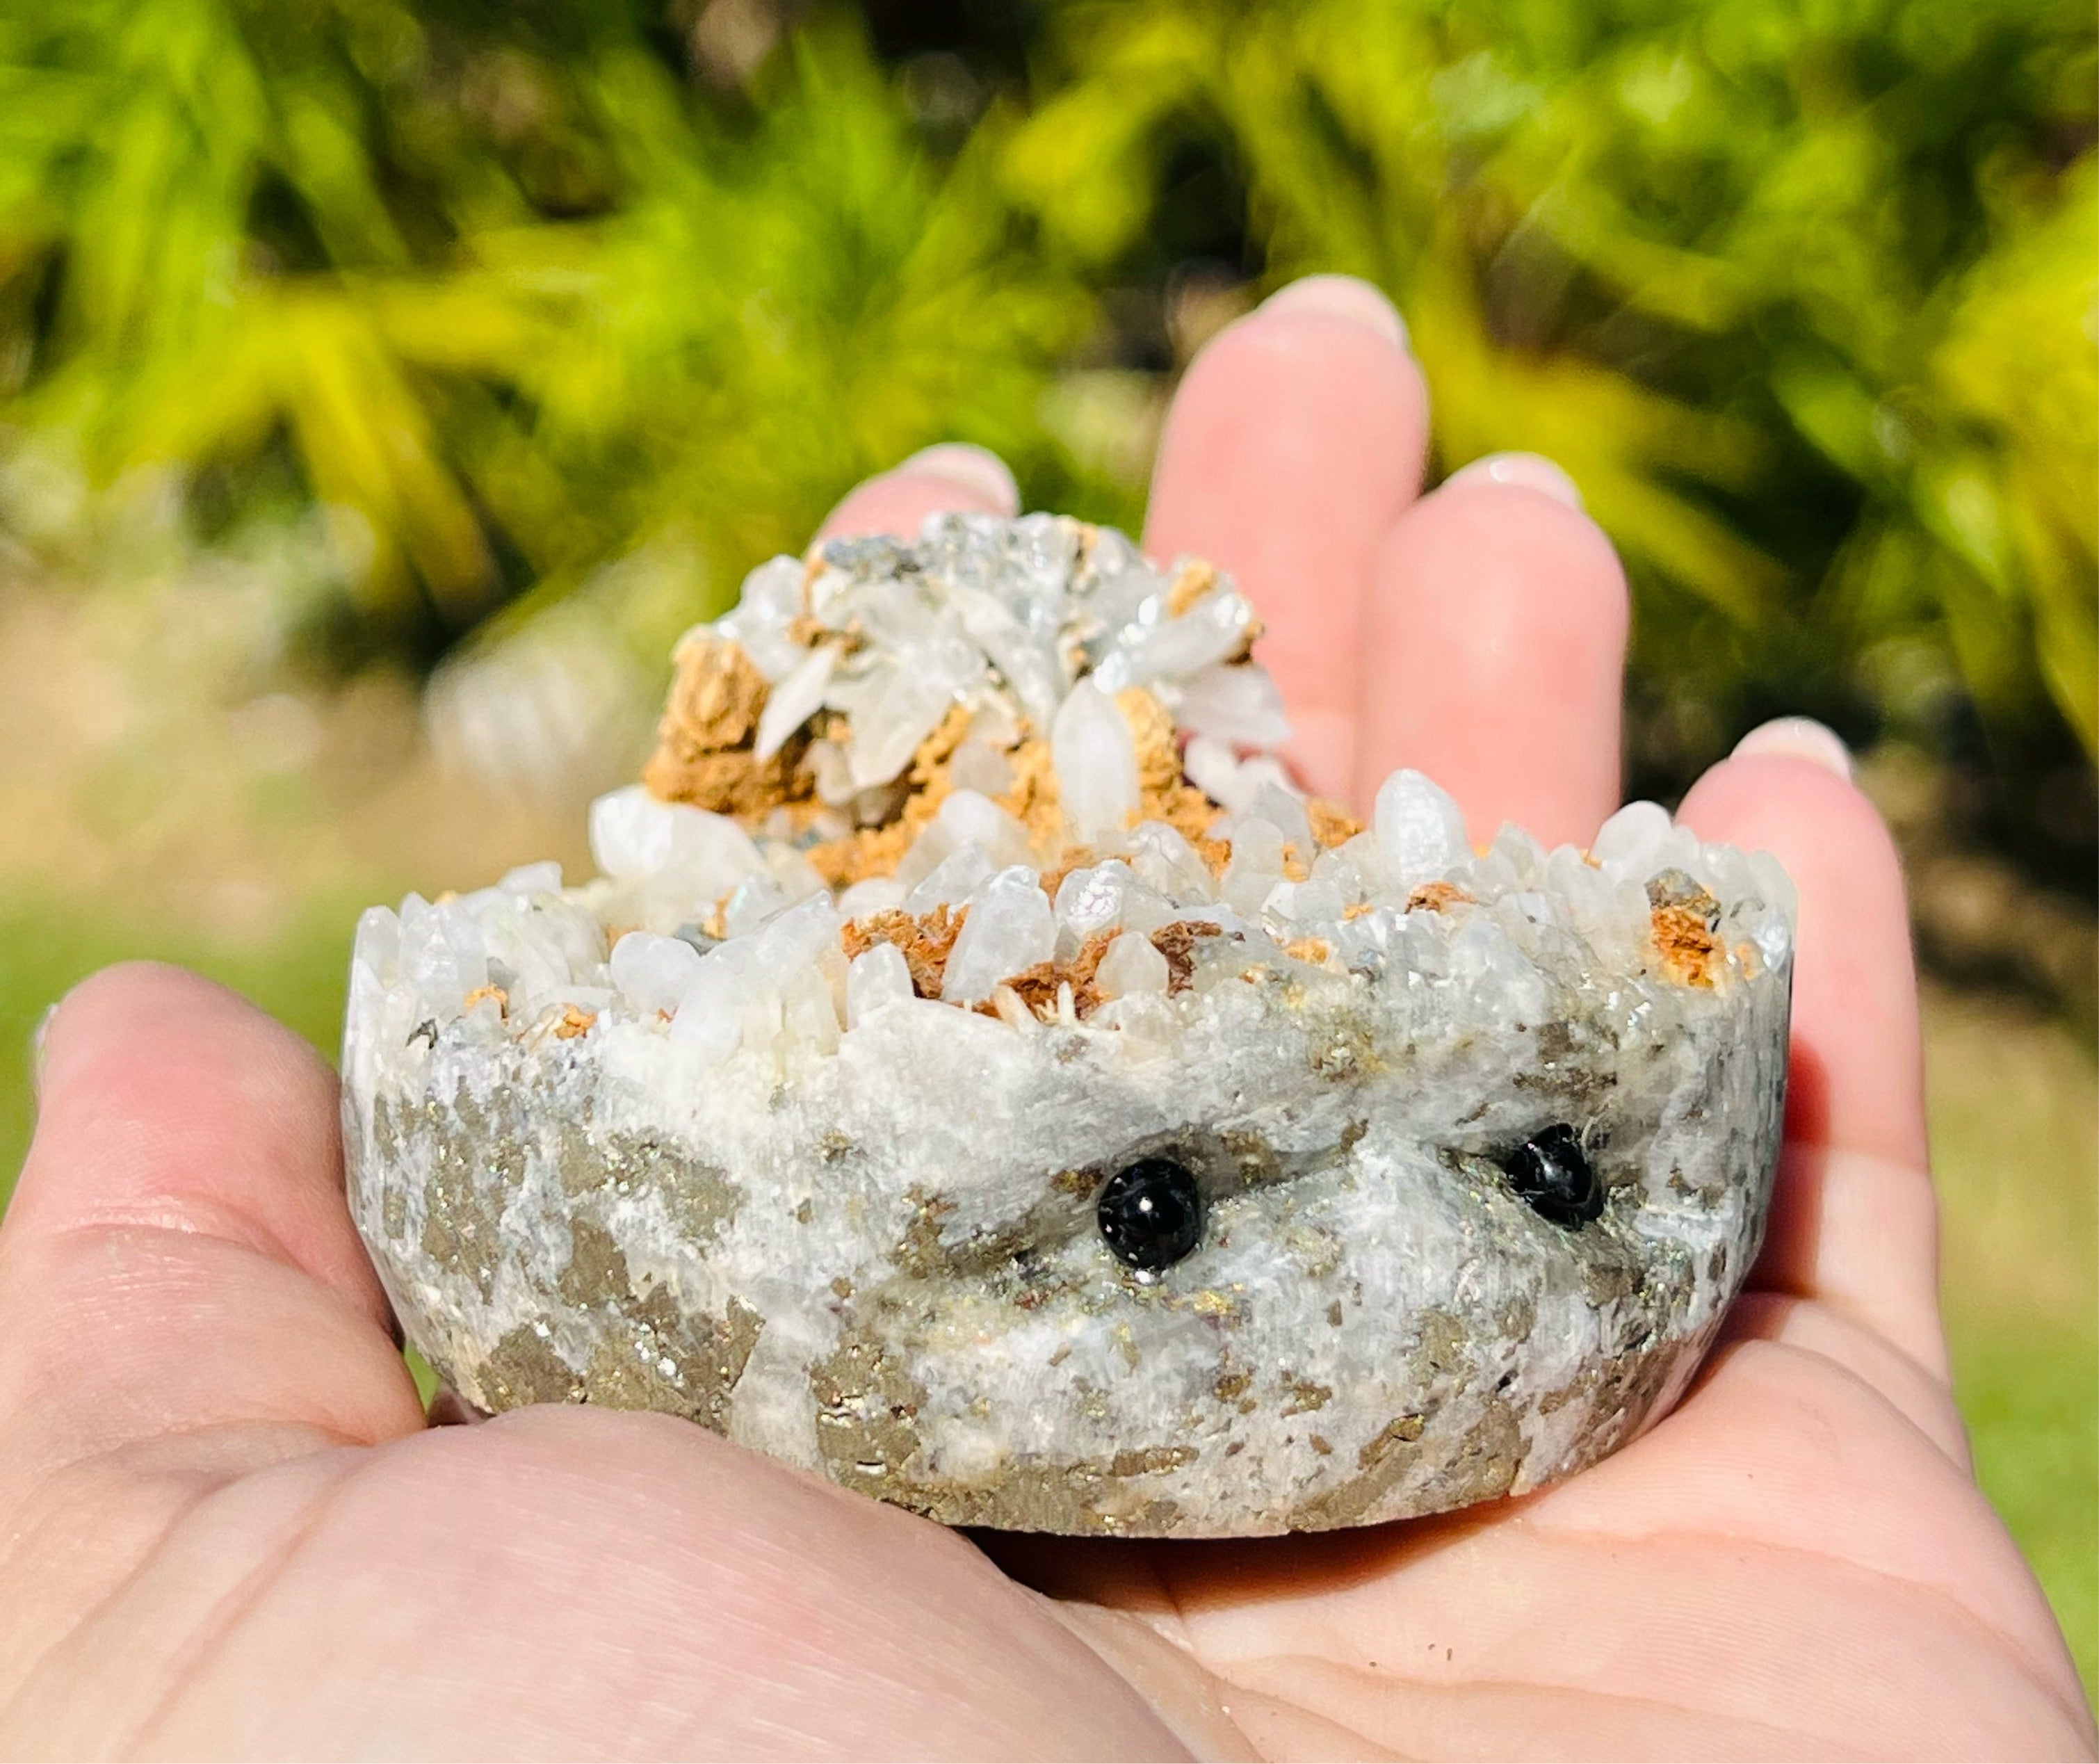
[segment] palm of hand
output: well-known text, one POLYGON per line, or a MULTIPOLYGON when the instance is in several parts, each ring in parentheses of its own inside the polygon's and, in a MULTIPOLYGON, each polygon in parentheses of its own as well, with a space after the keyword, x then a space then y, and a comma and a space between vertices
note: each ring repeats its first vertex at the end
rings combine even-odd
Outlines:
MULTIPOLYGON (((992 1754, 1455 1755, 2092 1755, 2092 1722, 2045 1603, 1970 1477, 1940 1342, 1902 890, 1884 830, 1846 780, 1769 734, 1701 782, 1684 811, 1703 834, 1777 851, 1802 894, 1793 1095, 1773 1240, 1702 1381, 1672 1417, 1604 1465, 1551 1490, 1436 1520, 1261 1543, 1142 1545, 987 1538, 985 1547, 771 1465, 677 1422, 585 1410, 529 1410, 479 1427, 426 1428, 340 1199, 332 1080, 289 1036, 226 995, 168 970, 114 970, 75 992, 51 1029, 40 1130, 0 1238, 0 1753, 992 1754)), ((1176 403, 1155 485, 1150 548, 1204 552, 1240 571, 1274 626, 1265 656, 1292 697, 1308 781, 1340 796, 1407 762, 1453 786, 1478 831, 1512 817, 1549 838, 1587 837, 1614 802, 1625 597, 1608 546, 1527 466, 1469 476, 1416 501, 1425 421, 1419 376, 1386 315, 1351 284, 1301 284, 1206 351, 1176 403)), ((862 486, 833 519, 838 527, 905 527, 932 507, 999 507, 999 487, 939 454, 862 486)))

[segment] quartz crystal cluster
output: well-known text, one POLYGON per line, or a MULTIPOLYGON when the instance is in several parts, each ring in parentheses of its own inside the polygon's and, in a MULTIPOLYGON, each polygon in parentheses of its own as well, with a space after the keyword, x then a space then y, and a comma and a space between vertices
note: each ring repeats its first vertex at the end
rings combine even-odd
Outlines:
POLYGON ((1793 891, 1771 859, 1701 843, 1652 803, 1622 810, 1586 849, 1547 849, 1513 826, 1476 848, 1451 799, 1411 771, 1385 781, 1368 823, 1301 794, 1273 755, 1288 732, 1246 599, 1206 564, 1158 567, 1112 530, 1037 517, 935 517, 915 541, 841 541, 754 570, 732 613, 689 634, 645 779, 593 805, 594 881, 566 888, 557 865, 531 865, 475 894, 367 913, 357 935, 343 1070, 353 1212, 411 1338, 463 1397, 484 1410, 570 1401, 663 1410, 945 1521, 1079 1533, 1249 1535, 1366 1523, 1525 1490, 1592 1463, 1666 1410, 1710 1344, 1759 1243, 1782 1113, 1793 891))

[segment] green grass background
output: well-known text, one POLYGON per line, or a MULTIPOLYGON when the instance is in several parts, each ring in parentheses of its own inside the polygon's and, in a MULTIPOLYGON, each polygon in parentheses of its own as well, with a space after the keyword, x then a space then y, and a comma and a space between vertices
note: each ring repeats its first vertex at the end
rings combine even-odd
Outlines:
MULTIPOLYGON (((2044 1018, 1934 994, 1927 1013, 1935 1159, 1945 1209, 1947 1314, 1960 1392, 1982 1484, 2040 1575, 2067 1634, 2089 1692, 2099 1692, 2099 1221, 2092 1179, 2092 1064, 2089 1051, 2044 1018)), ((31 1038, 42 1013, 77 979, 108 961, 143 954, 187 963, 240 990, 335 1057, 355 904, 347 899, 315 903, 287 932, 261 948, 231 949, 112 920, 105 912, 46 901, 0 903, 0 1203, 33 1130, 31 1038)))

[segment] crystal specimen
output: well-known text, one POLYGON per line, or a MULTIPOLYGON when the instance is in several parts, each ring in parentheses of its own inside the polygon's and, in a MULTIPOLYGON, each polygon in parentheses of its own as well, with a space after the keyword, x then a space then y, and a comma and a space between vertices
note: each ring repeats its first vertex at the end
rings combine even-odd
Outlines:
POLYGON ((411 1340, 472 1404, 584 1401, 663 1410, 950 1523, 1137 1535, 1246 1535, 1358 1524, 1520 1492, 1578 1469, 1631 1438, 1683 1390, 1758 1246, 1784 1095, 1793 900, 1775 862, 1701 842, 1652 803, 1625 808, 1585 851, 1544 849, 1514 827, 1476 851, 1450 798, 1410 771, 1384 783, 1370 826, 1298 792, 1271 751, 1287 734, 1246 600, 1207 565, 1156 568, 1115 532, 1040 516, 933 518, 916 542, 846 541, 754 571, 734 611, 687 636, 646 781, 601 798, 590 816, 599 879, 570 890, 543 864, 466 897, 367 913, 356 940, 344 1066, 350 1191, 356 1218, 411 1340))

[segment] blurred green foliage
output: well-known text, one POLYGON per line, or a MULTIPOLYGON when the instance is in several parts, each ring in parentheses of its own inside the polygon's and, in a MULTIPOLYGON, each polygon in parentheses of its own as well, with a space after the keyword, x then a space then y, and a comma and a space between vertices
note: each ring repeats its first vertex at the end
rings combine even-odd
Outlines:
POLYGON ((2038 0, 1490 1, 1367 7, 1353 0, 1270 5, 1156 1, 1061 7, 1055 77, 1014 148, 1021 187, 1085 262, 1124 257, 1161 221, 1163 139, 1206 135, 1243 183, 1266 276, 1337 267, 1371 276, 1397 294, 1430 376, 1446 464, 1499 447, 1536 447, 1566 464, 1622 548, 1686 596, 1658 596, 1643 633, 1696 695, 1721 690, 1715 666, 1771 681, 1887 659, 1890 639, 1939 646, 1988 715, 2018 717, 2044 689, 2089 749, 2099 724, 2093 478, 2099 440, 2090 8, 2038 0))
POLYGON ((271 490, 284 480, 331 517, 351 613, 378 641, 441 644, 515 599, 537 605, 644 543, 673 541, 692 558, 692 598, 719 595, 757 556, 798 546, 839 486, 950 431, 1025 455, 1040 377, 1072 332, 1069 283, 1014 241, 1014 218, 991 176, 1003 132, 995 119, 936 168, 850 20, 802 33, 750 99, 732 107, 697 95, 644 9, 601 3, 493 8, 376 0, 33 0, 0 20, 0 263, 15 423, 73 442, 99 477, 169 462, 188 473, 201 511, 233 520, 280 511, 271 490))
POLYGON ((1046 0, 1005 7, 781 11, 788 0, 16 0, 0 20, 0 397, 17 446, 61 447, 102 482, 144 464, 175 468, 207 539, 318 505, 339 565, 309 624, 429 656, 497 615, 516 618, 637 552, 673 561, 620 606, 642 647, 721 600, 758 556, 794 543, 852 478, 932 439, 975 438, 1013 456, 1032 499, 1132 519, 1142 486, 1105 468, 1055 420, 1060 376, 1104 366, 1164 381, 1173 305, 1195 267, 1255 290, 1314 268, 1369 275, 1398 297, 1432 381, 1443 467, 1499 446, 1545 451, 1569 466, 1635 571, 1644 782, 1678 783, 1757 713, 1809 707, 1864 738, 1888 726, 1938 746, 1987 740, 2011 793, 2098 741, 2094 20, 2061 0, 1046 0))

